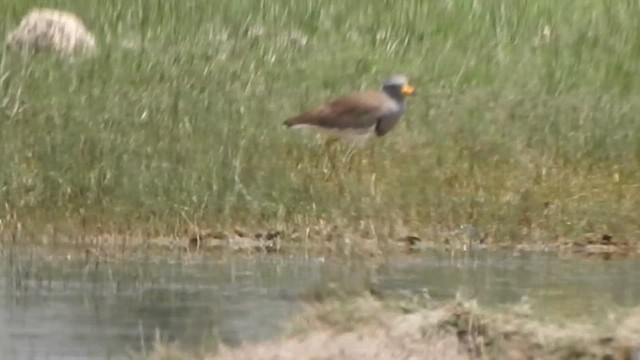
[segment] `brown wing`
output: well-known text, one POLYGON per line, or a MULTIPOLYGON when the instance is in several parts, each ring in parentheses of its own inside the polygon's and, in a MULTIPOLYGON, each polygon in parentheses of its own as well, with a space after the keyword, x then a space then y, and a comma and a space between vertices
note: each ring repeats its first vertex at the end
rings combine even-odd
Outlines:
POLYGON ((362 92, 348 95, 326 104, 286 120, 284 124, 289 127, 302 124, 330 128, 342 129, 351 128, 361 128, 374 126, 378 118, 386 112, 389 100, 386 95, 380 92, 362 92))

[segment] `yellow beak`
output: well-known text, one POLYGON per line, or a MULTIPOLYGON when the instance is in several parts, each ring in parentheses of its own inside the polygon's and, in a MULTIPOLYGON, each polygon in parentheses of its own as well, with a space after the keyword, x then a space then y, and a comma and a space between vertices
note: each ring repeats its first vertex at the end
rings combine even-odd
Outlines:
POLYGON ((407 96, 411 96, 415 94, 415 89, 413 86, 406 84, 401 89, 401 91, 402 95, 407 96))

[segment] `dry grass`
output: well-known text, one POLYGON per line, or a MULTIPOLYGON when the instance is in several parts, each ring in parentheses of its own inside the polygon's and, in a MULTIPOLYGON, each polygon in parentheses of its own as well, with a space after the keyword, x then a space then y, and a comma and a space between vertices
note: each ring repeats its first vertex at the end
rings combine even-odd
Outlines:
POLYGON ((193 356, 180 351, 177 347, 159 345, 149 359, 203 359, 216 360, 239 359, 327 359, 428 359, 432 360, 445 359, 597 359, 627 360, 640 354, 640 332, 636 324, 640 319, 638 310, 612 319, 609 324, 591 325, 546 323, 512 311, 498 315, 479 310, 472 304, 452 304, 425 308, 399 304, 387 305, 370 298, 363 298, 346 303, 330 302, 313 308, 299 319, 292 333, 282 339, 238 348, 222 348, 217 354, 193 356))
POLYGON ((9 48, 28 54, 33 54, 45 51, 51 51, 66 56, 72 56, 78 54, 94 54, 97 50, 97 45, 95 37, 86 27, 81 19, 72 13, 53 9, 40 8, 31 10, 20 22, 19 26, 8 34, 6 38, 6 43, 9 48))

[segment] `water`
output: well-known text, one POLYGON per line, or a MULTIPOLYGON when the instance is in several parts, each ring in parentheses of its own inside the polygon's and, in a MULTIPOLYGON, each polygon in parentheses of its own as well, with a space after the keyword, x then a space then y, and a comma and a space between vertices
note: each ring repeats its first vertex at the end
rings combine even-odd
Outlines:
POLYGON ((220 260, 204 257, 197 261, 181 261, 140 259, 130 262, 99 263, 79 261, 38 261, 27 253, 0 256, 0 354, 7 359, 93 359, 116 358, 151 347, 157 336, 166 341, 177 341, 190 349, 205 350, 214 348, 214 338, 231 345, 267 339, 277 334, 290 317, 301 309, 300 298, 334 281, 346 289, 369 286, 388 294, 408 295, 427 294, 434 299, 473 298, 486 307, 526 302, 538 314, 576 318, 605 316, 612 308, 640 306, 640 259, 605 261, 560 258, 551 254, 527 254, 516 256, 511 253, 482 251, 453 256, 445 251, 388 261, 371 270, 361 264, 299 257, 269 256, 220 260))

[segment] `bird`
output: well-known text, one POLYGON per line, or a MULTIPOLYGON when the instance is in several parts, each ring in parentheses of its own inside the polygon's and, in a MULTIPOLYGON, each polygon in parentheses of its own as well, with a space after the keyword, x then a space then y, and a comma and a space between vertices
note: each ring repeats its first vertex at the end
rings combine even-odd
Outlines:
POLYGON ((406 75, 392 75, 385 80, 380 91, 367 91, 351 93, 287 119, 283 122, 285 126, 292 129, 311 129, 326 133, 330 136, 329 142, 342 139, 357 144, 361 144, 367 139, 373 136, 382 137, 391 131, 399 121, 406 109, 405 98, 416 94, 414 86, 410 85, 406 75))
MULTIPOLYGON (((330 179, 339 166, 333 146, 341 140, 345 141, 351 145, 344 159, 348 165, 348 170, 352 169, 354 150, 363 146, 370 137, 381 137, 387 134, 396 126, 406 109, 405 98, 413 95, 417 92, 404 75, 392 75, 383 82, 381 91, 366 91, 350 93, 334 100, 306 111, 298 115, 285 120, 284 124, 287 128, 315 130, 329 135, 325 145, 325 152, 330 168, 327 172, 323 169, 326 180, 330 179)), ((361 167, 357 166, 357 170, 361 175, 361 167)), ((373 158, 373 147, 369 147, 373 158)))

